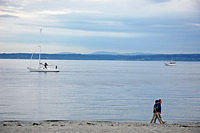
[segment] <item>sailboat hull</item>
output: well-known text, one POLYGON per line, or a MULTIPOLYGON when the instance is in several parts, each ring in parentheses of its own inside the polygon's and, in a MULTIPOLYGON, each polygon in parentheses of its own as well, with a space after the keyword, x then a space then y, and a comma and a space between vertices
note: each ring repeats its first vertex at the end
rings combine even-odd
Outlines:
POLYGON ((51 68, 46 68, 48 69, 44 68, 34 68, 28 67, 27 69, 31 72, 59 72, 59 69, 51 68))

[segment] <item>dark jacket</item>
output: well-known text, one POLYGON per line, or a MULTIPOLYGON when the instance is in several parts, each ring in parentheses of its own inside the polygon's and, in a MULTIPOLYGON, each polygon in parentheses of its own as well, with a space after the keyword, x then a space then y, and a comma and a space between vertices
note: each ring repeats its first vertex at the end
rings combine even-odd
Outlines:
POLYGON ((161 113, 161 103, 158 103, 157 108, 157 112, 161 113))

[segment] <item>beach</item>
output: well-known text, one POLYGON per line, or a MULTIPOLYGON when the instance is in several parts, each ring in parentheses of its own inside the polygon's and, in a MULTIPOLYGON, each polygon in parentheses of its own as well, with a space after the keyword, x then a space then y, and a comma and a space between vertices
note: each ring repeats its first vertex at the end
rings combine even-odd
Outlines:
POLYGON ((0 122, 0 132, 3 133, 19 133, 36 132, 49 133, 53 133, 57 132, 62 133, 66 132, 71 133, 106 133, 117 133, 161 133, 159 132, 166 133, 180 132, 183 133, 199 133, 200 131, 200 122, 175 123, 171 124, 150 124, 146 122, 113 122, 95 121, 91 122, 87 121, 62 121, 51 120, 47 121, 34 122, 14 121, 4 121, 0 122))

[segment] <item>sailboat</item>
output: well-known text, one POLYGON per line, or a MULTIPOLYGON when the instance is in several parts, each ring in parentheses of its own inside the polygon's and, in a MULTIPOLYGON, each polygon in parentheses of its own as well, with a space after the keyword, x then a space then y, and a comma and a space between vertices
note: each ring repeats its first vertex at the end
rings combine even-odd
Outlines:
MULTIPOLYGON (((33 67, 33 66, 27 67, 27 69, 31 72, 59 72, 59 68, 58 70, 57 65, 53 66, 55 65, 48 65, 46 62, 44 63, 41 62, 41 45, 39 45, 40 51, 39 51, 38 66, 33 67)), ((40 37, 41 35, 42 29, 40 29, 40 37)), ((31 58, 32 61, 33 56, 33 52, 31 58)), ((41 41, 40 42, 41 44, 41 41)))

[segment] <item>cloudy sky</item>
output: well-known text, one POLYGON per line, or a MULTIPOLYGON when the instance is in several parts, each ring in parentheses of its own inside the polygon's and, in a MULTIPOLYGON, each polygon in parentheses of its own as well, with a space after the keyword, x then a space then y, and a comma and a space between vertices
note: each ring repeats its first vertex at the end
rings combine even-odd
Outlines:
POLYGON ((89 53, 97 51, 106 51, 128 53, 140 52, 161 53, 200 53, 200 0, 0 0, 0 53, 7 52, 31 52, 37 48, 41 37, 42 43, 42 50, 47 53, 68 52, 85 53, 89 53), (38 35, 41 27, 43 29, 42 36, 38 35))

